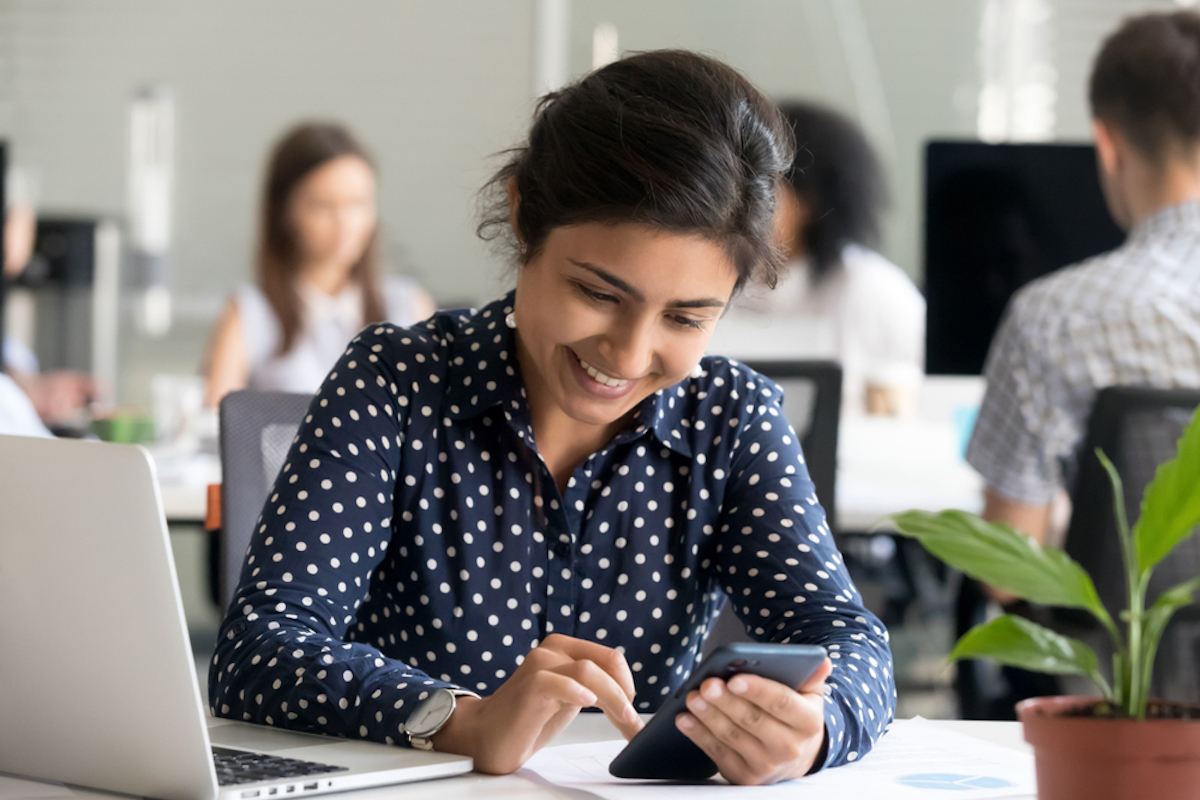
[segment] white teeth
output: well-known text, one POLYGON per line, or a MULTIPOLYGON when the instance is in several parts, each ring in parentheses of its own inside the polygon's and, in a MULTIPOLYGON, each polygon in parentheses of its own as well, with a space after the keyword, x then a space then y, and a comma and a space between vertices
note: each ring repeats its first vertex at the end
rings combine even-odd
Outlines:
POLYGON ((629 381, 613 378, 601 372, 580 358, 579 363, 588 374, 595 380, 607 386, 614 387, 620 387, 626 385, 629 381))

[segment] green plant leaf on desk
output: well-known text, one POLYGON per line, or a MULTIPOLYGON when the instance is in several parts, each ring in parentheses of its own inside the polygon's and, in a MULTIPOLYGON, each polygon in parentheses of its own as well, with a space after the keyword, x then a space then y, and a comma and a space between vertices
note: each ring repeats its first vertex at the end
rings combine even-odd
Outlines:
POLYGON ((1081 566, 1061 551, 1044 547, 1005 524, 986 522, 967 512, 948 510, 936 514, 922 511, 908 511, 890 516, 899 534, 918 539, 927 550, 950 566, 974 578, 1038 604, 1083 608, 1098 614, 1105 613, 1091 579, 1081 566))
POLYGON ((1107 692, 1107 688, 1098 670, 1098 662, 1094 651, 1083 642, 1064 636, 1024 618, 1006 615, 971 629, 959 641, 949 656, 949 660, 970 659, 984 659, 1029 670, 1057 674, 1076 674, 1092 677, 1107 692))
POLYGON ((1152 607, 1146 612, 1143 650, 1146 661, 1145 674, 1149 675, 1153 666, 1153 661, 1162 635, 1171 617, 1177 609, 1193 602, 1195 593, 1200 590, 1200 576, 1166 590, 1161 593, 1152 607))
POLYGON ((1143 498, 1140 515, 1133 532, 1136 547, 1138 570, 1142 573, 1154 566, 1178 544, 1189 536, 1200 521, 1200 425, 1195 424, 1200 415, 1199 409, 1179 442, 1177 456, 1159 467, 1152 482, 1147 486, 1143 498))

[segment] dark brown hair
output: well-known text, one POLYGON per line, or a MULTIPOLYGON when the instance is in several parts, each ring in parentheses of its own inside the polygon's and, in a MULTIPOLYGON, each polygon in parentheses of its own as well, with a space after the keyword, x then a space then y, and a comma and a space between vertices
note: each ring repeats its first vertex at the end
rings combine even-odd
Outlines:
POLYGON ((513 179, 520 198, 516 223, 519 233, 518 263, 523 264, 538 253, 551 229, 574 224, 635 222, 674 232, 702 235, 724 247, 738 273, 737 289, 754 276, 773 286, 781 257, 773 241, 774 194, 793 155, 792 137, 774 105, 736 71, 717 60, 686 51, 664 50, 631 55, 539 100, 528 142, 508 152, 509 160, 483 190, 484 211, 478 234, 486 239, 502 238, 513 246, 506 189, 513 179))
POLYGON ((875 247, 879 239, 879 218, 888 201, 887 184, 878 158, 860 129, 848 119, 829 109, 805 102, 785 101, 780 103, 781 113, 794 132, 798 153, 786 176, 797 195, 811 210, 802 237, 815 278, 819 280, 840 262, 842 249, 849 242, 875 247))
POLYGON ((1089 95, 1093 117, 1116 127, 1141 154, 1154 163, 1161 164, 1176 146, 1200 144, 1200 15, 1193 12, 1180 11, 1166 14, 1155 13, 1131 17, 1105 41, 1093 67, 1089 95))
MULTIPOLYGON (((373 161, 364 149, 345 128, 335 123, 307 122, 290 129, 275 145, 267 166, 262 200, 257 268, 259 285, 280 323, 281 336, 277 355, 287 354, 294 345, 302 323, 301 314, 302 303, 296 282, 300 265, 297 237, 288 217, 288 204, 295 189, 313 170, 334 159, 345 156, 356 156, 374 169, 373 161)), ((352 268, 350 278, 361 286, 363 301, 363 325, 383 320, 386 314, 379 278, 378 230, 372 234, 360 259, 352 268)))

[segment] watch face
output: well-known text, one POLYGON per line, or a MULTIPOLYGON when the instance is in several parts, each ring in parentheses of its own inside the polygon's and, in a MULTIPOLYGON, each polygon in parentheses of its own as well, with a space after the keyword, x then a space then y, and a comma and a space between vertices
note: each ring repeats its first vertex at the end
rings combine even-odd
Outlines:
POLYGON ((420 737, 430 735, 440 729, 453 711, 455 704, 455 698, 446 690, 437 690, 425 700, 418 705, 406 722, 406 729, 410 735, 420 737))

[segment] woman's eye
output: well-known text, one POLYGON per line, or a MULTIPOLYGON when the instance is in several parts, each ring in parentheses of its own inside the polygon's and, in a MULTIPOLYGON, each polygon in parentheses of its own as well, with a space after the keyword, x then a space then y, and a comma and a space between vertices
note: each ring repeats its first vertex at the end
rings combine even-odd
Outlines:
POLYGON ((684 316, 676 315, 672 319, 678 324, 684 327, 695 329, 703 329, 705 326, 707 321, 692 318, 684 316))
POLYGON ((586 296, 591 299, 600 302, 617 302, 617 297, 596 291, 583 284, 576 284, 577 288, 586 296))

